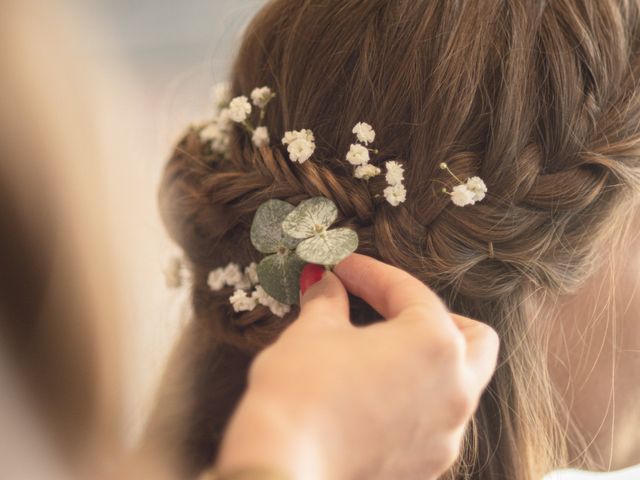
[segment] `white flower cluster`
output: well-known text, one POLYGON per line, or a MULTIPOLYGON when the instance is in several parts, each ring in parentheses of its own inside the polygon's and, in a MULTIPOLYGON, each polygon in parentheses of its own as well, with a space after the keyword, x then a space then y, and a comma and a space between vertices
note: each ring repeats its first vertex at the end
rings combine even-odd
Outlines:
MULTIPOLYGON (((352 131, 356 136, 358 143, 352 144, 346 156, 346 160, 351 164, 355 166, 354 173, 354 177, 361 179, 367 180, 381 174, 381 169, 378 167, 369 163, 371 159, 370 152, 379 153, 378 150, 372 149, 367 146, 375 141, 376 134, 373 128, 368 124, 364 122, 359 122, 354 127, 352 131)), ((386 200, 393 206, 397 206, 406 200, 406 190, 404 186, 404 169, 401 164, 395 161, 387 161, 385 164, 387 172, 385 176, 388 186, 384 189, 383 194, 386 200)))
POLYGON ((282 144, 287 146, 287 148, 291 161, 301 163, 301 164, 305 162, 313 155, 316 147, 314 133, 308 129, 301 129, 303 130, 286 131, 282 140, 282 144))
POLYGON ((385 176, 388 185, 383 192, 384 196, 388 203, 393 206, 397 206, 401 203, 405 202, 407 193, 404 184, 404 168, 398 161, 387 161, 385 164, 387 172, 385 176))
POLYGON ((258 275, 254 273, 256 266, 254 262, 247 267, 243 271, 237 263, 229 263, 225 268, 218 268, 210 272, 208 278, 208 285, 212 291, 217 291, 227 286, 239 289, 243 289, 250 288, 253 284, 258 275))
POLYGON ((380 174, 382 169, 374 165, 370 164, 370 152, 375 150, 370 149, 366 146, 374 141, 376 135, 371 125, 364 122, 359 122, 354 127, 352 131, 356 136, 358 143, 352 144, 346 156, 346 160, 355 167, 353 176, 359 179, 368 180, 380 174))
POLYGON ((232 123, 231 118, 231 112, 228 107, 230 100, 230 86, 226 81, 213 86, 211 90, 211 96, 215 106, 214 115, 213 119, 205 123, 200 128, 199 135, 202 142, 210 145, 213 151, 221 154, 226 155, 229 145, 229 141, 232 123))
MULTIPOLYGON (((233 122, 241 124, 251 135, 252 141, 257 147, 268 146, 270 141, 268 127, 260 125, 255 128, 250 121, 250 116, 253 110, 252 104, 247 96, 240 96, 230 99, 230 85, 225 82, 214 85, 211 91, 211 96, 216 108, 214 118, 203 126, 200 130, 200 137, 202 142, 211 144, 212 150, 224 154, 228 151, 231 128, 233 122)), ((260 123, 264 118, 264 113, 268 103, 276 96, 270 88, 266 86, 254 89, 251 93, 251 102, 260 109, 260 123)))
POLYGON ((450 195, 452 202, 457 206, 463 207, 469 205, 474 205, 475 203, 484 199, 487 192, 487 188, 485 182, 480 177, 476 176, 470 177, 464 183, 456 176, 451 171, 446 163, 440 163, 440 168, 449 172, 460 184, 453 187, 451 192, 448 192, 445 188, 443 191, 450 195))
POLYGON ((273 314, 282 317, 290 311, 290 307, 279 302, 267 294, 259 284, 257 273, 257 264, 254 262, 242 270, 238 264, 234 263, 230 263, 223 268, 218 268, 210 272, 208 278, 208 284, 211 290, 218 291, 226 287, 233 287, 234 291, 229 300, 235 312, 251 311, 259 304, 268 307, 273 314))
POLYGON ((233 98, 229 104, 229 115, 232 120, 237 123, 241 123, 245 122, 248 118, 252 111, 252 106, 249 101, 247 97, 243 95, 233 98))
POLYGON ((264 87, 255 88, 251 93, 251 98, 254 105, 259 108, 263 110, 267 107, 268 103, 275 97, 275 93, 268 87, 264 86, 264 87))

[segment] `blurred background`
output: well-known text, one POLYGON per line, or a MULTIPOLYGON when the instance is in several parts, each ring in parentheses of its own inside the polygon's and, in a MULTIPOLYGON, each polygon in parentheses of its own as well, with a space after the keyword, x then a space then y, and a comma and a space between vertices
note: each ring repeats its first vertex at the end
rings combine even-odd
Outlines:
POLYGON ((161 170, 179 136, 191 122, 204 118, 211 113, 210 90, 215 83, 225 79, 243 29, 266 0, 190 0, 186 2, 163 0, 94 0, 75 4, 69 14, 84 17, 84 24, 94 31, 85 37, 90 41, 86 52, 107 65, 118 65, 121 78, 114 78, 111 71, 97 82, 106 93, 97 118, 106 125, 116 124, 126 143, 116 162, 105 166, 110 208, 119 227, 114 234, 117 250, 129 253, 122 266, 127 273, 123 281, 130 285, 124 292, 133 322, 125 327, 127 355, 126 368, 125 430, 130 441, 134 441, 142 426, 170 346, 188 313, 188 299, 185 291, 167 290, 162 273, 168 260, 176 251, 169 241, 160 222, 156 202, 156 192, 161 170), (125 102, 111 103, 114 96, 129 99, 125 102))

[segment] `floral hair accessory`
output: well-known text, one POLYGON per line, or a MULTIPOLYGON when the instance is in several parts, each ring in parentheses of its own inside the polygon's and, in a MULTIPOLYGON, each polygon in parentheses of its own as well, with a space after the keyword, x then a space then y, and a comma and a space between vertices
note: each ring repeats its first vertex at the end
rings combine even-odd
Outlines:
POLYGON ((264 120, 267 106, 276 95, 270 88, 266 86, 254 89, 251 93, 251 103, 246 95, 230 98, 230 87, 228 83, 224 82, 212 86, 211 96, 215 106, 214 116, 212 120, 206 122, 198 128, 201 141, 211 147, 212 151, 226 156, 228 151, 231 128, 234 122, 240 124, 251 136, 252 142, 258 147, 264 147, 269 145, 270 139, 268 128, 262 124, 264 120), (260 110, 258 125, 254 126, 251 121, 251 116, 254 110, 254 106, 260 110))
POLYGON ((308 129, 304 129, 297 131, 286 131, 282 140, 283 145, 287 145, 287 148, 291 161, 301 163, 301 164, 305 162, 312 156, 316 148, 314 133, 308 129))
POLYGON ((277 301, 289 305, 299 302, 299 278, 304 265, 309 262, 331 267, 356 250, 358 243, 357 233, 349 228, 328 229, 337 220, 338 210, 332 201, 323 197, 314 197, 302 202, 296 207, 284 201, 275 199, 263 203, 256 212, 251 227, 251 242, 257 250, 267 255, 258 265, 256 270, 258 279, 263 290, 277 301))
POLYGON ((229 116, 234 122, 241 123, 245 122, 252 111, 252 107, 248 100, 247 96, 239 96, 232 99, 229 105, 229 116))
POLYGON ((285 234, 300 241, 296 248, 296 254, 306 262, 329 266, 337 264, 344 258, 355 251, 358 245, 358 236, 352 229, 346 228, 328 229, 336 221, 338 214, 338 209, 332 201, 323 197, 315 197, 302 202, 291 212, 287 215, 282 224, 282 228, 285 234))
POLYGON ((459 178, 451 171, 446 163, 442 162, 440 165, 440 169, 447 171, 459 184, 453 187, 451 193, 444 187, 442 191, 450 196, 453 203, 457 206, 463 207, 468 205, 472 205, 484 199, 488 190, 485 183, 480 177, 476 176, 471 177, 464 181, 459 178))
MULTIPOLYGON (((367 146, 375 140, 376 134, 372 126, 364 122, 359 122, 354 127, 352 132, 356 135, 357 143, 351 144, 345 159, 351 164, 355 166, 354 173, 354 177, 359 179, 368 180, 381 174, 381 168, 371 164, 371 154, 375 155, 379 154, 379 150, 367 146)), ((386 173, 385 178, 388 185, 383 191, 383 195, 388 203, 393 206, 397 206, 406 201, 407 193, 403 183, 404 179, 404 168, 399 162, 395 161, 385 161, 386 173)))
POLYGON ((356 134, 358 141, 366 145, 372 143, 375 139, 376 134, 372 127, 368 124, 363 122, 359 122, 353 127, 352 133, 356 134))
POLYGON ((213 291, 219 291, 228 287, 233 287, 234 291, 229 298, 230 303, 235 312, 251 311, 259 305, 263 305, 269 308, 273 314, 282 317, 291 310, 289 306, 281 303, 274 298, 267 294, 259 283, 259 279, 257 273, 257 264, 253 262, 243 269, 238 265, 234 263, 230 263, 226 266, 222 268, 218 268, 210 272, 208 278, 208 282, 209 288, 213 291))

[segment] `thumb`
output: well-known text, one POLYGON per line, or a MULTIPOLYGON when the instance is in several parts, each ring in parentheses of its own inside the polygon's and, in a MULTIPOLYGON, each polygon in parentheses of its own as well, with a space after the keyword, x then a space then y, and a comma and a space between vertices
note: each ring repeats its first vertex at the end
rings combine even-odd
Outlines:
POLYGON ((349 305, 347 292, 343 285, 336 275, 320 266, 313 264, 307 264, 302 271, 300 279, 301 293, 301 309, 298 322, 331 325, 349 324, 349 305))
POLYGON ((451 314, 452 319, 464 336, 466 341, 466 362, 474 382, 480 390, 485 388, 493 376, 497 363, 500 344, 499 338, 495 330, 486 324, 457 314, 451 314))

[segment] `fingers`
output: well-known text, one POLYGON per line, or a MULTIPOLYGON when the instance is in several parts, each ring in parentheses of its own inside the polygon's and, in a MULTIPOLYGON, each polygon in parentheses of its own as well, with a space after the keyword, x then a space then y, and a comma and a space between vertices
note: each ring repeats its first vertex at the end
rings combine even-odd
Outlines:
POLYGON ((469 371, 469 381, 476 385, 479 391, 482 391, 487 385, 492 377, 496 367, 497 360, 499 349, 499 338, 495 330, 488 325, 456 314, 451 314, 454 321, 465 338, 466 344, 466 353, 465 362, 469 371))
POLYGON ((434 316, 448 318, 448 313, 444 305, 437 295, 420 281, 406 272, 367 256, 356 254, 352 254, 335 267, 334 271, 349 292, 361 298, 386 318, 396 317, 408 309, 420 307, 429 312, 434 316))
POLYGON ((320 280, 308 287, 301 297, 301 311, 298 319, 298 323, 312 323, 328 325, 350 325, 349 318, 349 305, 347 292, 339 279, 331 272, 325 271, 320 280))

